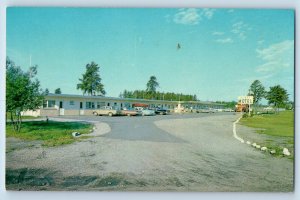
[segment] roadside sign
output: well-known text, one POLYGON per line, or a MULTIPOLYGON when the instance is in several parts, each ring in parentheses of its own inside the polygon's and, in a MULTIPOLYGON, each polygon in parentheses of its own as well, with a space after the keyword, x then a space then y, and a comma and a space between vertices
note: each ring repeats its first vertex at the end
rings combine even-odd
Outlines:
POLYGON ((248 105, 253 104, 253 96, 239 96, 238 99, 241 103, 242 104, 250 104, 248 105))

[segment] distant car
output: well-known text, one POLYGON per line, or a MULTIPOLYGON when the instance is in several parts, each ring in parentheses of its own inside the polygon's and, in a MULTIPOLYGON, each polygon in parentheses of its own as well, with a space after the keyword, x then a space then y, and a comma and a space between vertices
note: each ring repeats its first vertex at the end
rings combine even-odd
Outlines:
POLYGON ((234 110, 230 108, 226 108, 225 110, 224 108, 224 112, 234 112, 234 110))
POLYGON ((140 114, 140 112, 136 110, 129 109, 123 108, 125 109, 121 110, 121 115, 132 116, 136 116, 140 114))
POLYGON ((92 114, 96 116, 101 115, 106 115, 110 116, 119 115, 121 114, 119 110, 112 108, 114 107, 108 106, 104 106, 102 107, 101 107, 98 109, 93 110, 92 114))
POLYGON ((162 108, 156 108, 155 110, 155 114, 164 115, 168 114, 169 112, 169 110, 162 108))
POLYGON ((268 106, 270 107, 266 107, 262 109, 265 111, 273 111, 274 109, 275 108, 268 106))
POLYGON ((195 113, 200 113, 200 109, 193 109, 192 112, 195 113))
POLYGON ((155 115, 155 111, 153 110, 147 109, 149 108, 139 107, 135 107, 134 109, 140 112, 142 116, 151 116, 155 115))
POLYGON ((202 110, 195 108, 190 109, 190 112, 193 113, 200 113, 201 111, 202 110))
POLYGON ((202 113, 215 113, 215 110, 211 108, 206 108, 204 109, 200 109, 199 112, 202 113))
POLYGON ((219 109, 213 109, 217 112, 223 112, 225 110, 223 109, 217 108, 219 109))

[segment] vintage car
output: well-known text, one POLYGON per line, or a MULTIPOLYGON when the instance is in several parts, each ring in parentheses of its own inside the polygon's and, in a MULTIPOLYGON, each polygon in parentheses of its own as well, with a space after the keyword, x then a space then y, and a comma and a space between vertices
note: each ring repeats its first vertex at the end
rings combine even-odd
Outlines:
POLYGON ((200 109, 199 112, 202 113, 215 113, 216 112, 215 109, 209 108, 203 108, 205 109, 200 109))
POLYGON ((169 110, 162 108, 159 107, 155 108, 155 114, 164 115, 168 114, 171 112, 169 110))
POLYGON ((140 112, 136 110, 132 109, 123 108, 121 111, 121 115, 131 116, 135 116, 140 115, 140 112))
POLYGON ((155 111, 153 110, 147 109, 149 108, 141 107, 135 107, 134 109, 140 112, 142 116, 151 116, 155 115, 155 111))
POLYGON ((98 109, 93 110, 92 114, 96 116, 101 115, 99 116, 103 115, 107 115, 110 116, 119 115, 121 114, 120 110, 116 109, 112 108, 114 107, 108 106, 105 106, 101 107, 98 109))

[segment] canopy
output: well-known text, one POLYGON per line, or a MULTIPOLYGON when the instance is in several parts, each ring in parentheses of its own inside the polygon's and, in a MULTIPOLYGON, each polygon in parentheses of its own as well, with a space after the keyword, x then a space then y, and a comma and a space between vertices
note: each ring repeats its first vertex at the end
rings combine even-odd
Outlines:
POLYGON ((135 103, 134 102, 133 107, 148 107, 148 105, 146 104, 139 103, 135 103))

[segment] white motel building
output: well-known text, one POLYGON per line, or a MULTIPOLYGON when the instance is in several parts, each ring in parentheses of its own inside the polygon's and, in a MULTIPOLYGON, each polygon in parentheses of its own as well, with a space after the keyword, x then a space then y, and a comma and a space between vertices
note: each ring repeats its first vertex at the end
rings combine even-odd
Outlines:
POLYGON ((38 116, 48 116, 71 115, 93 115, 93 110, 99 108, 103 106, 111 106, 115 108, 121 109, 125 107, 128 108, 132 108, 136 104, 147 104, 150 108, 159 107, 163 108, 168 109, 172 112, 185 109, 183 108, 203 109, 207 109, 211 108, 214 109, 223 108, 225 105, 212 102, 198 101, 176 101, 154 100, 143 99, 123 98, 96 96, 73 95, 69 94, 53 94, 49 93, 45 98, 44 102, 40 109, 38 109, 35 111, 27 111, 23 113, 23 115, 38 116))

